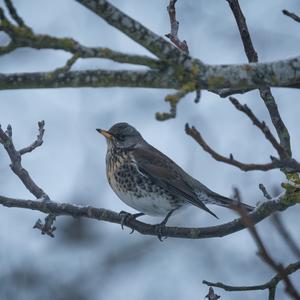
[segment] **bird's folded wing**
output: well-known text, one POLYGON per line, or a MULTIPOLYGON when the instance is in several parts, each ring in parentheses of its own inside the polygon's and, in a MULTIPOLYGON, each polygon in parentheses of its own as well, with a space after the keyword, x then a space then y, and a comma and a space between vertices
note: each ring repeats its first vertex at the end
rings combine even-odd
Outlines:
POLYGON ((144 149, 140 150, 135 148, 134 157, 138 170, 145 176, 149 178, 157 185, 163 188, 173 195, 179 198, 183 198, 190 203, 206 211, 211 214, 217 218, 217 216, 205 206, 203 202, 197 197, 192 188, 187 182, 184 178, 185 174, 177 165, 166 156, 153 147, 151 151, 144 149))

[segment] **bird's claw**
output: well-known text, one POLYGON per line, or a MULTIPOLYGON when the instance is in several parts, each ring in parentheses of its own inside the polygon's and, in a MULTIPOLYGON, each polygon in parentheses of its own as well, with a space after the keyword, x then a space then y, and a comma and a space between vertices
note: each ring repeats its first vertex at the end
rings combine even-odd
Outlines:
MULTIPOLYGON (((141 216, 145 214, 141 213, 131 214, 125 211, 122 211, 118 214, 121 216, 121 220, 120 224, 123 231, 124 229, 124 225, 126 225, 126 223, 132 220, 135 220, 136 218, 141 216)), ((130 233, 131 235, 135 230, 133 227, 130 233)))
POLYGON ((163 240, 167 239, 167 236, 163 235, 163 232, 166 227, 167 226, 163 223, 162 223, 155 225, 156 227, 155 232, 156 230, 157 237, 159 240, 159 241, 163 242, 163 240))

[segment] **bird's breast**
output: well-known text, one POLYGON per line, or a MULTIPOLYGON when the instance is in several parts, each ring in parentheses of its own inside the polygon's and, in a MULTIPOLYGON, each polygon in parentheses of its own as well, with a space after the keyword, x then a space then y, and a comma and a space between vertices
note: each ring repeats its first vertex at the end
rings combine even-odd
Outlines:
POLYGON ((140 173, 135 162, 131 160, 129 154, 125 153, 120 153, 112 155, 111 153, 107 153, 106 164, 107 162, 107 177, 110 185, 119 198, 128 205, 133 208, 148 215, 157 216, 164 216, 171 210, 178 206, 182 206, 186 202, 180 201, 166 191, 161 187, 155 184, 146 176, 140 173))

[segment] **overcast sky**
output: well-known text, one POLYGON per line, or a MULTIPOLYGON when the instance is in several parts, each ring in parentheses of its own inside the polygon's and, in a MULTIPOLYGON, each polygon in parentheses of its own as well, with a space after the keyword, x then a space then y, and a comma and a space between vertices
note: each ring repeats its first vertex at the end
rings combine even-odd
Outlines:
MULTIPOLYGON (((116 122, 126 121, 136 127, 146 140, 169 156, 187 171, 211 189, 226 196, 231 196, 233 186, 240 188, 244 202, 254 205, 262 197, 257 185, 262 182, 270 191, 279 190, 283 177, 279 171, 247 173, 215 161, 184 133, 184 125, 187 121, 199 129, 209 144, 224 155, 234 154, 235 158, 247 162, 268 162, 270 154, 275 154, 258 130, 226 100, 204 91, 199 105, 193 102, 194 95, 189 95, 178 105, 178 118, 161 123, 154 119, 155 112, 169 110, 163 98, 170 90, 107 88, 70 89, 0 91, 0 122, 2 126, 12 125, 15 145, 19 148, 32 142, 37 134, 37 121, 46 120, 44 145, 22 159, 25 166, 36 181, 54 201, 92 205, 118 211, 122 210, 133 211, 120 201, 110 188, 105 178, 105 163, 106 143, 94 128, 108 128, 116 122)), ((203 299, 209 289, 201 284, 203 279, 234 284, 257 284, 269 280, 274 273, 263 265, 255 254, 255 245, 246 230, 224 238, 194 241, 169 239, 161 243, 154 237, 143 237, 138 234, 129 235, 117 225, 92 221, 83 221, 88 229, 85 234, 93 234, 92 238, 71 244, 65 234, 67 217, 59 217, 55 239, 43 236, 32 227, 37 218, 44 218, 41 213, 0 207, 0 277, 25 267, 45 277, 45 282, 29 288, 23 276, 19 286, 8 285, 0 298, 11 294, 16 299, 52 299, 50 292, 60 283, 62 287, 81 290, 87 299, 154 299, 203 299), (75 285, 79 277, 81 284, 75 285)), ((75 1, 20 0, 14 2, 20 14, 36 33, 45 33, 59 37, 72 37, 87 46, 102 46, 126 52, 151 55, 148 52, 75 1)), ((177 16, 180 23, 179 36, 187 41, 191 55, 211 64, 247 62, 234 19, 226 1, 179 1, 177 5, 177 16)), ((300 25, 283 15, 281 9, 300 12, 300 2, 289 0, 240 1, 247 20, 260 61, 270 61, 299 55, 300 39, 300 25)), ((0 58, 0 73, 46 71, 62 66, 70 56, 62 51, 21 49, 0 58)), ((125 0, 111 2, 161 36, 169 32, 169 22, 166 8, 168 1, 125 0)), ((274 89, 273 92, 285 123, 290 131, 294 157, 300 159, 299 103, 299 90, 274 89)), ((210 206, 221 219, 217 221, 204 212, 193 207, 171 219, 170 224, 197 227, 223 223, 232 219, 235 215, 226 209, 210 206)), ((0 195, 32 199, 32 196, 11 172, 7 155, 0 146, 0 195)), ((274 232, 272 225, 266 219, 258 228, 275 257, 285 264, 294 259, 274 232)), ((273 130, 265 107, 256 91, 237 97, 242 103, 247 103, 260 119, 266 121, 273 130)), ((113 69, 133 67, 96 59, 78 60, 73 70, 104 68, 113 69)), ((282 213, 293 236, 299 237, 299 206, 282 213)), ((264 292, 242 293, 243 299, 268 298, 264 292)), ((241 299, 241 294, 218 292, 225 299, 241 299)), ((0 46, 8 41, 6 36, 0 33, 0 46)), ((154 223, 162 220, 148 217, 143 219, 154 223)), ((62 295, 57 291, 57 300, 62 295)))

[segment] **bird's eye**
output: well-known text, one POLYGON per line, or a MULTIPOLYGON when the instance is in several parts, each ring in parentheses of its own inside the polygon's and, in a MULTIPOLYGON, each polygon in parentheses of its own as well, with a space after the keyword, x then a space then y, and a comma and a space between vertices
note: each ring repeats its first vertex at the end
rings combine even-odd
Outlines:
POLYGON ((124 141, 125 140, 125 136, 120 134, 117 134, 116 136, 115 134, 115 138, 120 141, 124 141))

